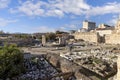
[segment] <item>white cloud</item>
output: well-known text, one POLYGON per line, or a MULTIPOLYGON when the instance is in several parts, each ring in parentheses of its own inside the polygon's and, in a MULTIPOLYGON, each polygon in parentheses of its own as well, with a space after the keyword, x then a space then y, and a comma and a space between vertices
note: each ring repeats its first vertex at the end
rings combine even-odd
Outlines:
POLYGON ((69 26, 69 28, 74 29, 78 28, 77 27, 77 26, 73 24, 69 26))
POLYGON ((57 30, 67 31, 70 30, 75 30, 80 27, 79 24, 66 24, 62 26, 57 30))
POLYGON ((44 11, 41 7, 40 9, 42 3, 40 2, 39 2, 35 4, 30 1, 26 1, 26 2, 21 5, 23 6, 18 7, 18 11, 21 12, 22 12, 27 15, 29 16, 40 15, 38 16, 43 15, 44 11))
POLYGON ((55 8, 59 9, 65 13, 69 13, 67 14, 71 13, 77 15, 83 14, 81 13, 85 10, 91 9, 90 8, 90 6, 84 1, 86 0, 71 0, 73 1, 67 0, 56 0, 55 4, 54 2, 52 6, 54 8, 55 8))
POLYGON ((108 3, 102 6, 90 7, 92 8, 84 12, 84 14, 87 14, 87 16, 92 16, 101 15, 115 13, 120 13, 120 3, 115 2, 111 3, 108 3))
POLYGON ((63 17, 64 15, 64 13, 60 10, 56 10, 58 9, 54 10, 49 10, 46 14, 46 16, 54 16, 63 17))
POLYGON ((10 0, 0 0, 0 9, 8 7, 8 5, 10 2, 10 0))
POLYGON ((35 27, 31 29, 32 31, 39 32, 55 32, 56 30, 57 29, 50 27, 52 28, 45 26, 41 26, 39 27, 35 27))
POLYGON ((24 13, 25 15, 32 16, 53 16, 62 17, 66 14, 70 14, 71 13, 76 15, 80 15, 84 12, 83 11, 90 9, 90 6, 84 1, 86 0, 70 0, 72 1, 68 0, 48 0, 48 2, 38 0, 36 1, 26 0, 28 1, 23 2, 20 0, 19 2, 20 4, 21 5, 15 8, 10 9, 11 14, 12 13, 17 12, 24 13))
POLYGON ((0 27, 3 27, 9 25, 9 24, 17 22, 19 20, 14 20, 8 19, 0 18, 0 27))
POLYGON ((10 11, 12 13, 17 13, 15 12, 26 14, 24 15, 31 16, 51 16, 62 17, 67 14, 78 15, 86 15, 87 17, 101 15, 115 13, 120 13, 120 3, 115 2, 111 3, 107 3, 102 5, 103 6, 94 6, 90 5, 85 1, 87 0, 50 0, 46 1, 42 0, 27 0, 25 1, 19 0, 19 6, 18 6, 15 8, 11 8, 10 11))
POLYGON ((113 18, 107 22, 108 24, 113 25, 115 26, 117 22, 118 18, 118 16, 113 16, 113 18))

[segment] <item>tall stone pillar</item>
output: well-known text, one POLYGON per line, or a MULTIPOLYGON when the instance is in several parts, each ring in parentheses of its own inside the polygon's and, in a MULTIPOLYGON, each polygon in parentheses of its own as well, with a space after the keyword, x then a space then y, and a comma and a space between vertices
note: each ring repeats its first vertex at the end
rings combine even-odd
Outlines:
POLYGON ((46 36, 44 35, 42 35, 42 41, 43 47, 46 43, 46 36))
POLYGON ((118 56, 117 65, 117 79, 115 80, 120 80, 120 55, 118 56))
POLYGON ((66 39, 64 37, 60 37, 59 40, 59 44, 61 45, 65 45, 66 43, 66 39))
POLYGON ((59 44, 61 44, 62 38, 61 37, 57 38, 59 39, 59 44))

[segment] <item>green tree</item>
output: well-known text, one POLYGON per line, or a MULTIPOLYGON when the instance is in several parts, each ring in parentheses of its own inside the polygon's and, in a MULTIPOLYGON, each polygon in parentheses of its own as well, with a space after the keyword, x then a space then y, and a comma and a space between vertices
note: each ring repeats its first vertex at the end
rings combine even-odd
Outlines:
POLYGON ((56 38, 56 34, 54 33, 46 33, 45 35, 48 41, 49 40, 55 40, 56 38))
POLYGON ((59 34, 68 34, 68 32, 60 31, 58 30, 54 33, 59 34))
POLYGON ((24 71, 25 69, 23 65, 24 60, 23 57, 23 53, 14 45, 5 45, 4 47, 0 47, 0 79, 4 79, 5 80, 7 78, 11 78, 17 75, 18 75, 24 71))

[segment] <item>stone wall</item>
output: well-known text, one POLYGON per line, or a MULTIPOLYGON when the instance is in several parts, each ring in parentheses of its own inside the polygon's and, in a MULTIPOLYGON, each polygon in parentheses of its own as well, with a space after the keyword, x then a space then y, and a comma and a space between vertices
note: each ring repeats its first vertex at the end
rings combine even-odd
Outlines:
POLYGON ((97 34, 98 32, 100 36, 103 36, 108 34, 112 34, 112 30, 96 30, 97 34))
POLYGON ((108 44, 120 44, 120 18, 117 22, 115 29, 116 30, 113 30, 112 34, 105 35, 105 43, 108 44))
POLYGON ((75 39, 80 40, 78 39, 83 39, 85 41, 94 42, 98 43, 99 41, 100 36, 96 33, 92 32, 76 32, 74 35, 75 39))
POLYGON ((115 34, 105 35, 105 43, 108 44, 120 44, 120 33, 113 33, 115 34))
POLYGON ((108 78, 106 78, 102 76, 101 76, 94 72, 89 70, 90 69, 87 69, 77 64, 75 64, 75 63, 64 58, 59 56, 60 55, 49 53, 46 55, 47 62, 48 60, 52 65, 58 69, 63 73, 65 73, 72 72, 73 74, 74 77, 75 75, 76 80, 108 80, 108 78))
POLYGON ((117 65, 118 70, 116 71, 118 71, 117 74, 117 79, 115 80, 120 80, 120 56, 118 56, 117 65))

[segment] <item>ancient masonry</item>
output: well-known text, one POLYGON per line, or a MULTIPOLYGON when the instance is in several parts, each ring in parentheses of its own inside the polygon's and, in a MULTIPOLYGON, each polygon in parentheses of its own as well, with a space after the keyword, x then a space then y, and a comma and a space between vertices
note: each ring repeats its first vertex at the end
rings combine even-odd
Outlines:
POLYGON ((79 40, 80 39, 85 40, 83 41, 95 42, 97 42, 95 43, 99 42, 99 38, 100 38, 99 34, 92 32, 76 32, 74 35, 75 39, 79 40))
POLYGON ((46 43, 46 39, 45 35, 42 35, 42 44, 45 45, 46 43))
POLYGON ((118 70, 117 75, 117 79, 115 80, 120 80, 120 56, 118 56, 117 65, 118 69, 117 67, 118 70))
POLYGON ((105 35, 105 43, 110 44, 120 44, 120 18, 117 22, 117 24, 114 31, 111 33, 113 34, 105 35))
POLYGON ((120 33, 112 33, 114 34, 106 35, 105 38, 105 43, 110 44, 120 44, 120 33))
POLYGON ((66 39, 63 37, 59 37, 59 44, 61 45, 65 45, 66 43, 66 39))
POLYGON ((103 30, 100 32, 104 34, 101 34, 104 36, 101 36, 98 31, 97 33, 96 30, 91 31, 87 32, 78 32, 74 33, 74 35, 75 39, 80 40, 78 39, 83 39, 85 41, 93 42, 100 43, 100 42, 108 44, 120 44, 120 18, 117 22, 117 23, 114 30, 112 30, 108 33, 109 32, 105 30, 103 30), (102 32, 104 31, 104 33, 102 32))
MULTIPOLYGON (((50 63, 55 67, 57 67, 55 68, 60 70, 58 71, 61 71, 63 73, 72 73, 72 74, 76 79, 77 80, 112 80, 108 78, 110 77, 109 76, 103 75, 101 75, 84 67, 73 62, 66 59, 62 57, 60 57, 60 55, 52 53, 49 53, 46 55, 45 56, 47 60, 48 62, 49 60, 49 64, 50 63)), ((69 79, 64 79, 67 80, 69 79)))

